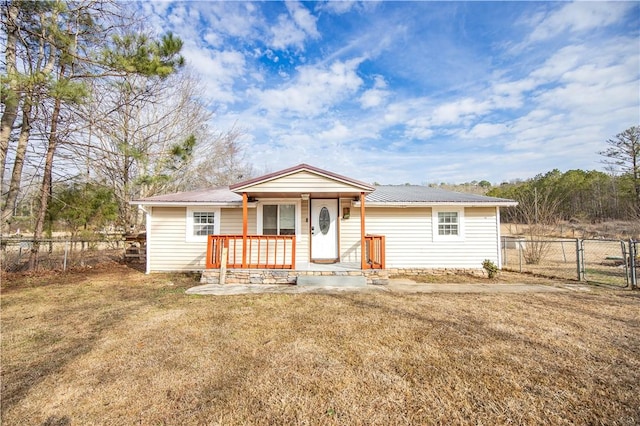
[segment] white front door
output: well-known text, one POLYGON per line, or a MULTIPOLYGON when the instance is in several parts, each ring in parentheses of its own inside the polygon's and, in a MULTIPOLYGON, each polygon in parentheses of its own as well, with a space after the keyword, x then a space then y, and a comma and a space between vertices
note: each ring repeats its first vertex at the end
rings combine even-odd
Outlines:
POLYGON ((338 199, 311 199, 311 218, 310 222, 311 230, 311 261, 317 261, 330 260, 334 261, 338 259, 338 199))

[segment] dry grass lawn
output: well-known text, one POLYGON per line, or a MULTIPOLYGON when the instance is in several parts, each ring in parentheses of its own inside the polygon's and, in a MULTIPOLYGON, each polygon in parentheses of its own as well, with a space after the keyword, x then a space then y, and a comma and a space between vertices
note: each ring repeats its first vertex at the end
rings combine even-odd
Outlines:
POLYGON ((590 292, 519 294, 274 294, 235 296, 186 296, 183 291, 194 283, 192 277, 177 275, 149 276, 116 264, 98 270, 60 274, 3 276, 1 301, 2 385, 2 425, 169 424, 605 424, 640 424, 640 299, 638 292, 597 288, 590 292))

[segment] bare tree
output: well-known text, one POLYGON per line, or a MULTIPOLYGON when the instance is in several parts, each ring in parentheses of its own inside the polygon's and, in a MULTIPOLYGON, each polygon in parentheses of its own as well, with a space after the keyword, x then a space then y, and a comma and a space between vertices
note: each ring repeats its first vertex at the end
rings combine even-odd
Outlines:
POLYGON ((137 210, 128 205, 131 199, 174 190, 191 165, 196 147, 207 143, 208 133, 208 123, 212 114, 199 97, 203 90, 195 77, 187 72, 180 72, 163 79, 138 75, 131 75, 103 80, 96 84, 94 102, 87 105, 85 119, 91 122, 91 145, 88 149, 96 178, 111 183, 118 201, 122 225, 136 227, 138 220, 137 210))
POLYGON ((606 141, 608 148, 599 154, 607 158, 602 161, 613 169, 617 169, 631 178, 633 187, 637 215, 640 214, 640 126, 633 126, 618 134, 614 138, 606 141))
POLYGON ((177 189, 184 190, 212 187, 225 186, 254 176, 254 170, 245 158, 245 151, 240 141, 244 135, 243 130, 234 127, 227 131, 212 135, 208 142, 200 146, 195 156, 193 165, 182 178, 177 189))
POLYGON ((61 148, 74 142, 72 135, 77 129, 74 111, 89 95, 88 81, 110 75, 138 74, 152 76, 166 77, 185 62, 179 54, 182 42, 169 34, 158 41, 134 35, 111 39, 109 35, 115 27, 109 24, 110 17, 123 18, 113 13, 120 5, 105 0, 61 1, 52 2, 6 1, 2 4, 2 24, 7 33, 7 74, 2 81, 2 101, 4 108, 0 138, 0 149, 3 175, 11 141, 16 141, 12 178, 2 212, 3 227, 12 216, 21 186, 21 177, 28 145, 32 144, 32 162, 39 165, 41 180, 38 205, 34 227, 34 242, 29 261, 30 269, 36 266, 39 247, 38 243, 42 235, 55 172, 54 163, 61 148), (22 121, 18 127, 14 125, 21 105, 22 121), (20 128, 17 136, 13 130, 20 128))

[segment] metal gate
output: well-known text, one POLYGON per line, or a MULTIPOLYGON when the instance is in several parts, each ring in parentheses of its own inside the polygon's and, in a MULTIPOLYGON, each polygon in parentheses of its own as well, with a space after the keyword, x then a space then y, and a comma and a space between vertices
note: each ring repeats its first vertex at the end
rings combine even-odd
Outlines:
POLYGON ((629 277, 629 251, 625 241, 617 240, 587 239, 580 241, 580 262, 581 280, 593 283, 610 285, 622 287, 626 287, 630 284, 629 277))
POLYGON ((504 268, 522 272, 526 272, 563 279, 576 279, 597 284, 603 284, 619 287, 638 288, 638 280, 640 276, 640 245, 638 241, 630 240, 578 239, 550 240, 533 240, 522 238, 504 237, 502 243, 502 264, 504 268))

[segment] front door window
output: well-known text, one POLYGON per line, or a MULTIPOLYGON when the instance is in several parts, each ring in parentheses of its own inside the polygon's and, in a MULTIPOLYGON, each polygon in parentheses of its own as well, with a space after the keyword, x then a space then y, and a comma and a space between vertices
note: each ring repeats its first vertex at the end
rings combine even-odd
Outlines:
POLYGON ((319 215, 319 224, 320 230, 325 236, 328 232, 330 227, 331 220, 329 211, 326 206, 321 208, 319 215))

